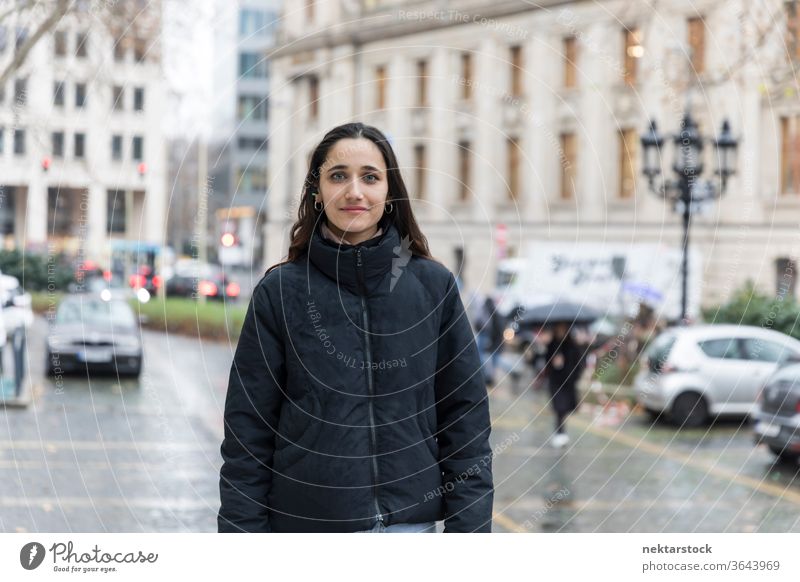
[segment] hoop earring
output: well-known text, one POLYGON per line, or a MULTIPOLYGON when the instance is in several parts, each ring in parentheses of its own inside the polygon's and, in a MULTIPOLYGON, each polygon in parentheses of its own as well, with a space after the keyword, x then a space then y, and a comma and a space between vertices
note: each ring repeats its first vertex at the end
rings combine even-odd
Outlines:
POLYGON ((386 205, 387 209, 386 210, 386 214, 391 214, 393 211, 393 202, 388 202, 386 205))
POLYGON ((314 201, 313 205, 314 209, 320 212, 324 209, 324 205, 317 199, 317 193, 312 191, 311 195, 314 199, 314 201))

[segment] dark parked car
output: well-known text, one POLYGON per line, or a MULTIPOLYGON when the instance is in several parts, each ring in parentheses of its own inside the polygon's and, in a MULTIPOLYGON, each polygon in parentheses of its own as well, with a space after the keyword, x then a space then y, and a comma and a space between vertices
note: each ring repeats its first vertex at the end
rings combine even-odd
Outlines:
POLYGON ((189 297, 196 298, 202 295, 209 299, 237 299, 240 293, 240 288, 238 284, 227 277, 221 267, 214 265, 193 260, 181 260, 176 263, 173 275, 166 280, 166 296, 171 297, 189 297))
POLYGON ((777 370, 762 389, 758 397, 756 410, 752 415, 754 435, 756 444, 766 444, 770 450, 782 460, 796 462, 800 457, 800 364, 792 363, 777 370))
POLYGON ((139 331, 139 323, 132 309, 126 301, 118 299, 105 299, 94 295, 82 294, 65 297, 60 303, 48 334, 46 350, 46 368, 49 374, 78 371, 106 371, 135 376, 140 374, 142 362, 142 349, 139 331))

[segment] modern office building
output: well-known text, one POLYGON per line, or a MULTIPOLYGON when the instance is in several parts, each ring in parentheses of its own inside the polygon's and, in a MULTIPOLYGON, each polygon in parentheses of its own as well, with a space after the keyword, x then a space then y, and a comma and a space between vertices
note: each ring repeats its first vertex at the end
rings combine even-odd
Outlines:
POLYGON ((268 117, 271 82, 269 72, 269 54, 274 44, 281 4, 280 0, 238 0, 219 8, 225 16, 219 19, 216 28, 217 50, 215 82, 214 138, 210 146, 209 171, 213 178, 210 198, 209 215, 215 235, 218 258, 223 264, 246 267, 261 264, 263 253, 263 229, 269 178, 267 165, 270 125, 268 117), (233 235, 225 238, 227 244, 222 244, 222 234, 233 235))

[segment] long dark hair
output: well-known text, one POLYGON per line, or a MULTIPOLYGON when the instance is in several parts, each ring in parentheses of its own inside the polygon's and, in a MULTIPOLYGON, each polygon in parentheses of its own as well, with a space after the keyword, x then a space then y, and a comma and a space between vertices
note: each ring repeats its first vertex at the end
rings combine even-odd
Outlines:
POLYGON ((378 224, 385 229, 391 224, 395 225, 401 238, 408 237, 410 242, 409 249, 412 254, 432 259, 426 238, 422 233, 414 217, 408 194, 395 154, 385 135, 377 128, 358 122, 339 125, 329 131, 315 149, 311 157, 302 192, 297 219, 290 230, 290 243, 287 259, 269 268, 266 273, 283 264, 293 262, 300 258, 307 250, 311 237, 318 222, 325 219, 323 211, 315 210, 312 192, 320 192, 320 178, 329 150, 341 139, 350 139, 364 138, 371 140, 380 150, 387 168, 388 193, 386 201, 393 203, 393 210, 390 214, 384 213, 378 224))

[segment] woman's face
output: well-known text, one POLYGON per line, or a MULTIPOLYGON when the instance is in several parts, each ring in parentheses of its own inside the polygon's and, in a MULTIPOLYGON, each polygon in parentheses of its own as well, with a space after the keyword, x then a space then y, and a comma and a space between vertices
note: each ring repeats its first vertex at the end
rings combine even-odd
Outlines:
POLYGON ((560 340, 566 337, 569 332, 569 326, 564 323, 559 323, 554 326, 554 332, 555 338, 560 340))
POLYGON ((328 225, 332 232, 351 244, 355 244, 371 238, 377 230, 377 225, 383 214, 388 193, 387 170, 382 154, 378 148, 371 140, 364 138, 351 139, 347 138, 338 141, 329 151, 320 178, 320 192, 328 225))

